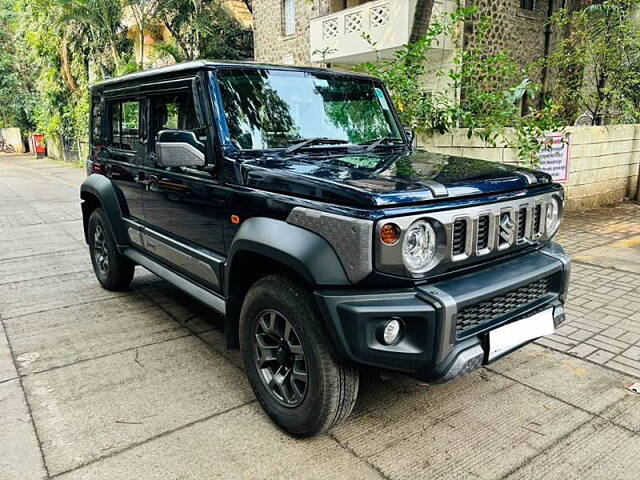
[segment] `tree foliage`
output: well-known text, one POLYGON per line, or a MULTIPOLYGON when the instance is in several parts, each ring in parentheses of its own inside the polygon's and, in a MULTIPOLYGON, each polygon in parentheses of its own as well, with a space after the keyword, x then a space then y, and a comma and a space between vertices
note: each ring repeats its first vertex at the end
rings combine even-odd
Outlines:
POLYGON ((168 22, 176 29, 176 42, 184 42, 187 55, 174 55, 176 61, 215 53, 217 58, 238 59, 247 58, 251 51, 251 33, 245 30, 221 8, 218 0, 0 0, 0 126, 18 126, 27 134, 36 130, 45 133, 49 139, 58 139, 62 135, 82 140, 86 139, 88 132, 89 106, 88 87, 92 82, 131 72, 149 65, 136 63, 133 43, 128 34, 123 17, 127 9, 143 32, 168 22), (191 37, 189 29, 198 31, 198 39, 191 37), (218 48, 220 44, 232 47, 218 48))
POLYGON ((416 42, 407 45, 398 51, 390 58, 380 58, 376 61, 362 64, 358 68, 383 79, 390 91, 404 124, 424 133, 445 133, 454 128, 461 127, 467 129, 469 138, 475 135, 494 145, 500 141, 518 150, 520 159, 524 162, 536 164, 539 152, 545 146, 542 137, 545 132, 560 130, 563 125, 558 114, 558 107, 549 99, 538 107, 535 101, 542 87, 532 79, 531 72, 517 63, 510 51, 505 50, 489 55, 485 36, 491 25, 491 18, 481 18, 475 25, 476 41, 465 49, 457 48, 451 67, 443 67, 437 62, 433 68, 428 55, 444 35, 450 36, 461 29, 463 24, 477 16, 477 7, 465 7, 433 19, 426 34, 416 42), (444 87, 436 91, 430 90, 434 82, 427 82, 425 78, 438 79, 444 87), (514 127, 515 136, 506 134, 506 127, 514 127))
POLYGON ((640 113, 640 24, 636 13, 640 0, 609 0, 602 3, 573 11, 561 10, 554 15, 551 22, 567 33, 557 44, 549 60, 549 69, 556 74, 550 93, 562 107, 563 120, 571 125, 580 114, 585 114, 593 124, 620 122, 637 123, 640 113))

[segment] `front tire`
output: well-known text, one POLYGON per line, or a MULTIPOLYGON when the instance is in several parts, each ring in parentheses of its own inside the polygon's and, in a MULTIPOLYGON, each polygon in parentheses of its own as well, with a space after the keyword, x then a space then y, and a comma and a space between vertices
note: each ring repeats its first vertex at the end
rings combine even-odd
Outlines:
POLYGON ((88 222, 88 234, 89 246, 94 272, 99 282, 105 289, 119 291, 128 289, 134 276, 135 264, 125 257, 118 253, 114 239, 110 232, 104 212, 101 208, 97 208, 92 212, 88 222))
POLYGON ((245 370, 256 397, 267 414, 279 427, 296 436, 305 437, 319 435, 345 419, 351 411, 357 398, 359 375, 357 367, 343 360, 335 349, 311 294, 295 282, 280 275, 271 275, 261 279, 254 284, 245 297, 240 318, 240 340, 245 370))

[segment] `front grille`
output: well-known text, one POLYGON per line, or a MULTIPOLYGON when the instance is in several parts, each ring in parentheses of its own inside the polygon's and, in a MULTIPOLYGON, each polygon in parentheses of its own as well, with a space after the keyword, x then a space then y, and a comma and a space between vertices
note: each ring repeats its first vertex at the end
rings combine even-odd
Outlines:
POLYGON ((442 223, 450 226, 448 242, 451 262, 461 262, 475 256, 487 255, 497 250, 504 251, 529 242, 533 243, 544 235, 545 202, 550 195, 542 197, 534 197, 513 202, 498 203, 474 209, 469 209, 458 211, 438 213, 429 216, 442 223))
POLYGON ((459 219, 454 222, 453 230, 452 247, 452 255, 460 255, 464 254, 466 249, 467 231, 467 221, 463 219, 459 219))
POLYGON ((542 298, 550 291, 550 278, 547 277, 533 282, 487 300, 482 301, 463 308, 457 313, 456 320, 456 332, 458 336, 470 330, 499 318, 509 313, 533 303, 542 298))

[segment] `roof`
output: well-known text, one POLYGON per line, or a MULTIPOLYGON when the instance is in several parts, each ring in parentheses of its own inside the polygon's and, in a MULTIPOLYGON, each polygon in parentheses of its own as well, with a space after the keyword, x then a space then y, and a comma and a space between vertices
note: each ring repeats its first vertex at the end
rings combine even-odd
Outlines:
POLYGON ((195 60, 157 68, 150 69, 104 80, 93 84, 92 87, 110 85, 140 80, 185 71, 190 71, 208 68, 239 67, 251 67, 269 69, 275 69, 295 71, 302 71, 320 73, 328 73, 358 76, 373 78, 371 76, 357 72, 351 72, 314 67, 289 66, 239 61, 223 61, 201 60, 195 60))

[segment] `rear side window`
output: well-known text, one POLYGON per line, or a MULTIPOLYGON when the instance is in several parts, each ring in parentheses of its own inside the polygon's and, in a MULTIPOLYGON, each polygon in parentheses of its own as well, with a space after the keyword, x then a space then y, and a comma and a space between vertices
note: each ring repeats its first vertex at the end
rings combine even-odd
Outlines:
POLYGON ((137 150, 140 143, 139 137, 140 131, 140 105, 138 100, 119 100, 110 102, 110 122, 111 126, 110 133, 110 142, 111 146, 124 150, 137 150))
POLYGON ((93 144, 100 143, 104 143, 103 127, 104 105, 102 95, 98 93, 93 95, 92 104, 92 127, 91 131, 93 144))

